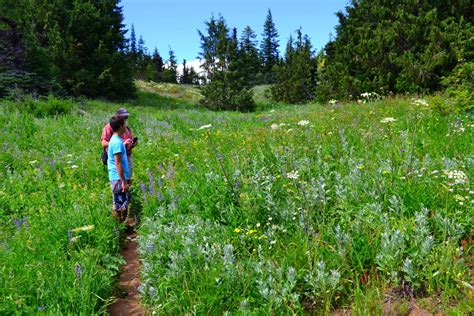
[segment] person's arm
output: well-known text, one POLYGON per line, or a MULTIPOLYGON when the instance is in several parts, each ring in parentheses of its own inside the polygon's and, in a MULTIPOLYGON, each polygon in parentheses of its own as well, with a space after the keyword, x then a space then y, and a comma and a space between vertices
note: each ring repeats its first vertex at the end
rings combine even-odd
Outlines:
POLYGON ((124 192, 128 191, 129 187, 129 185, 125 178, 124 172, 122 164, 122 153, 116 153, 118 154, 114 154, 114 159, 117 172, 122 182, 122 184, 123 192, 124 192))
POLYGON ((104 149, 108 147, 109 145, 110 140, 113 134, 113 133, 109 127, 109 125, 106 125, 103 130, 102 133, 101 140, 101 144, 104 149))

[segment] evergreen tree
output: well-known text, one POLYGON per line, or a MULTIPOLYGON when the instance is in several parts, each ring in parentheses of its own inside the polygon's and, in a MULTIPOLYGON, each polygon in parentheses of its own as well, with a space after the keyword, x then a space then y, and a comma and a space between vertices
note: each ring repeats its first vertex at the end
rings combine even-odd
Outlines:
POLYGON ((169 58, 166 66, 163 72, 163 82, 172 83, 177 83, 177 62, 176 57, 173 50, 170 47, 169 52, 169 58))
POLYGON ((179 83, 184 84, 192 84, 191 72, 189 71, 192 70, 188 68, 186 63, 186 59, 183 59, 183 68, 182 73, 179 80, 179 83))
POLYGON ((307 35, 303 35, 301 29, 296 31, 297 37, 295 41, 291 35, 286 48, 285 59, 276 68, 276 83, 270 90, 272 98, 277 101, 281 101, 289 103, 303 103, 314 98, 316 63, 313 55, 311 42, 307 35))
POLYGON ((207 34, 205 34, 200 31, 198 33, 201 39, 201 51, 199 56, 203 61, 203 67, 206 73, 206 79, 210 81, 215 71, 225 71, 228 66, 228 56, 227 58, 229 39, 229 30, 223 16, 218 16, 220 17, 216 20, 213 15, 210 20, 205 22, 207 34))
POLYGON ((138 54, 136 36, 135 29, 133 23, 131 28, 130 45, 129 51, 130 55, 130 58, 134 67, 137 67, 138 63, 138 54))
POLYGON ((240 39, 240 57, 242 61, 242 65, 245 69, 244 68, 243 72, 246 76, 246 80, 253 85, 259 83, 259 79, 257 78, 261 70, 259 51, 258 51, 256 38, 257 36, 250 26, 246 26, 242 32, 240 39))
POLYGON ((157 82, 161 82, 163 78, 164 64, 163 60, 159 53, 156 47, 152 55, 151 62, 153 71, 153 75, 151 79, 150 80, 157 82))
POLYGON ((195 85, 199 85, 200 83, 200 79, 201 79, 199 75, 195 70, 193 66, 192 65, 189 69, 189 72, 190 84, 195 85))
POLYGON ((338 12, 339 24, 336 28, 337 34, 336 38, 326 45, 324 66, 321 70, 319 81, 318 96, 323 99, 357 97, 360 93, 375 91, 382 94, 390 92, 401 93, 420 93, 437 91, 442 88, 442 78, 449 75, 458 63, 459 48, 464 46, 473 38, 472 17, 468 12, 474 12, 472 1, 440 0, 415 2, 411 1, 384 1, 352 0, 345 12, 338 12))
POLYGON ((60 0, 52 2, 44 0, 34 1, 20 0, 10 4, 2 0, 2 14, 13 16, 17 23, 20 31, 25 34, 23 42, 27 53, 27 66, 31 72, 47 81, 54 81, 61 85, 67 93, 74 95, 83 95, 91 97, 127 98, 134 95, 133 75, 129 59, 126 55, 127 43, 123 26, 123 19, 122 10, 119 4, 119 0, 108 0, 97 2, 93 2, 85 0, 70 1, 60 0))
POLYGON ((264 68, 264 74, 267 82, 271 83, 274 82, 274 76, 273 67, 278 63, 279 59, 279 50, 278 52, 279 44, 278 38, 279 36, 272 15, 271 11, 269 8, 264 26, 264 30, 262 36, 263 38, 261 43, 261 47, 262 61, 264 68))
POLYGON ((243 72, 242 61, 240 57, 239 46, 236 29, 232 29, 232 34, 229 35, 229 29, 223 17, 221 15, 217 21, 212 16, 210 21, 206 22, 207 30, 207 34, 198 31, 201 38, 201 50, 200 57, 204 59, 204 68, 206 72, 206 79, 207 83, 201 90, 204 97, 201 102, 206 107, 216 110, 229 110, 250 111, 254 110, 255 106, 252 92, 249 87, 249 82, 245 81, 245 76, 243 72))

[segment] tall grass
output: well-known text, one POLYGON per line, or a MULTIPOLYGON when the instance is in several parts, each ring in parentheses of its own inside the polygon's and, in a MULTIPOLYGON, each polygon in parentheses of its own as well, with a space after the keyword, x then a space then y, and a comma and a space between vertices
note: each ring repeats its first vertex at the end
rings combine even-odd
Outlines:
POLYGON ((178 99, 159 97, 151 93, 128 105, 87 100, 63 116, 38 117, 17 108, 15 103, 0 102, 0 165, 0 314, 47 312, 54 314, 92 314, 104 312, 113 294, 114 278, 122 261, 118 255, 119 229, 110 216, 110 195, 106 173, 100 162, 99 136, 102 126, 117 107, 126 106, 132 114, 129 123, 140 142, 135 152, 135 199, 143 203, 142 224, 139 228, 140 256, 143 264, 141 293, 144 304, 159 314, 212 314, 235 313, 276 314, 329 313, 338 307, 362 314, 381 312, 387 297, 401 299, 400 310, 410 298, 434 297, 440 300, 439 308, 461 313, 470 311, 472 248, 466 240, 472 233, 473 190, 470 183, 473 173, 472 117, 466 114, 442 116, 407 99, 391 99, 359 105, 351 104, 335 107, 316 105, 297 106, 285 105, 251 114, 209 112, 178 99))

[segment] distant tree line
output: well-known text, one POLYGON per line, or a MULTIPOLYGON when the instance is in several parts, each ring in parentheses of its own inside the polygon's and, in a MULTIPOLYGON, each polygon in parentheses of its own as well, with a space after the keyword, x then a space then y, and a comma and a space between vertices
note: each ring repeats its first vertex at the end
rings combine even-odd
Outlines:
POLYGON ((278 34, 270 9, 264 25, 263 39, 258 48, 257 36, 250 26, 245 27, 239 37, 237 28, 229 28, 225 20, 221 15, 217 18, 213 16, 205 23, 206 31, 199 31, 201 42, 201 51, 199 56, 203 63, 202 67, 205 74, 205 84, 201 91, 204 97, 202 103, 207 107, 213 109, 248 111, 254 110, 255 105, 251 88, 258 84, 268 84, 276 82, 277 67, 280 62, 278 34))
POLYGON ((171 83, 192 84, 197 85, 200 81, 198 74, 193 67, 189 67, 186 60, 183 60, 181 74, 178 74, 178 63, 174 52, 170 47, 168 54, 168 59, 164 60, 155 47, 154 52, 150 54, 145 46, 145 43, 141 35, 137 43, 134 26, 132 24, 130 38, 129 42, 128 53, 132 66, 135 79, 149 81, 171 83))
POLYGON ((127 56, 127 43, 123 21, 122 9, 119 5, 119 0, 96 1, 82 0, 69 1, 65 0, 50 1, 44 0, 0 0, 0 96, 4 96, 14 87, 30 93, 44 94, 49 92, 66 95, 96 97, 107 97, 113 99, 131 98, 135 92, 133 81, 133 70, 127 56))
POLYGON ((474 33, 473 19, 474 13, 474 2, 469 0, 432 0, 428 1, 410 0, 381 0, 377 1, 361 0, 352 0, 344 12, 338 12, 339 23, 336 28, 337 36, 327 44, 321 57, 316 94, 321 99, 337 98, 346 99, 354 98, 362 92, 376 91, 381 94, 394 93, 400 94, 409 93, 430 93, 444 89, 448 83, 452 85, 457 80, 462 81, 473 77, 474 33), (463 73, 467 75, 462 78, 448 78, 463 73))
POLYGON ((261 84, 271 84, 268 93, 273 100, 291 103, 302 103, 313 100, 356 99, 362 92, 376 92, 380 94, 429 93, 444 91, 465 107, 473 106, 474 50, 473 2, 468 0, 435 0, 431 1, 409 0, 351 0, 345 9, 337 13, 339 20, 334 36, 320 53, 314 50, 310 38, 299 29, 290 37, 282 54, 280 54, 279 34, 271 12, 267 13, 260 43, 254 30, 249 25, 239 33, 237 29, 229 27, 222 16, 210 18, 205 24, 205 30, 199 31, 202 69, 196 70, 183 60, 180 72, 174 51, 170 47, 167 60, 163 58, 158 51, 148 52, 142 37, 137 38, 133 25, 127 39, 119 0, 32 1, 26 0, 0 0, 0 97, 9 93, 13 87, 35 94, 53 94, 121 99, 133 97, 135 93, 133 79, 150 81, 202 85, 203 105, 215 109, 250 111, 255 108, 251 87, 261 84))
MULTIPOLYGON (((284 56, 278 56, 278 33, 269 10, 264 27, 263 37, 259 51, 254 41, 255 35, 249 27, 245 29, 237 45, 232 43, 236 41, 235 30, 230 32, 221 16, 217 21, 213 18, 208 22, 206 35, 201 34, 202 57, 207 63, 206 70, 209 74, 210 83, 204 90, 204 104, 227 109, 241 109, 246 100, 250 100, 250 87, 255 84, 272 83, 269 94, 276 102, 301 103, 313 100, 326 101, 330 99, 356 100, 363 92, 376 92, 381 95, 393 94, 446 92, 461 109, 473 108, 474 88, 474 30, 473 21, 474 3, 468 0, 424 1, 415 0, 385 1, 352 0, 345 10, 337 13, 339 23, 336 28, 336 35, 319 54, 314 51, 309 37, 297 29, 295 39, 292 35, 287 42, 284 56), (239 48, 233 53, 234 46, 239 48)), ((246 108, 252 109, 251 101, 246 108)))

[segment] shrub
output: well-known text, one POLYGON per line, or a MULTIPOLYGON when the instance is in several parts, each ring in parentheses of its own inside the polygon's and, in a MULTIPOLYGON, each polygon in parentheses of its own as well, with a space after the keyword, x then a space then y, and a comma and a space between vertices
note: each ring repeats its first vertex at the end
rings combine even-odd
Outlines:
POLYGON ((253 99, 253 94, 252 90, 245 88, 238 89, 238 85, 230 84, 233 81, 227 79, 228 75, 224 75, 222 81, 216 78, 210 83, 202 88, 201 92, 203 96, 201 104, 212 110, 226 110, 246 112, 251 112, 255 110, 255 103, 253 99))
POLYGON ((455 107, 453 103, 448 99, 440 95, 435 95, 429 98, 429 105, 430 109, 439 114, 443 116, 445 116, 455 111, 455 107))
POLYGON ((458 65, 450 76, 444 78, 442 83, 446 86, 446 93, 453 101, 457 109, 463 111, 472 110, 474 107, 474 62, 467 62, 458 65))
POLYGON ((67 99, 59 99, 53 96, 50 96, 46 99, 40 99, 36 100, 30 97, 23 101, 20 105, 20 109, 28 112, 32 114, 37 117, 42 117, 51 116, 62 115, 70 113, 74 106, 74 101, 67 99))

